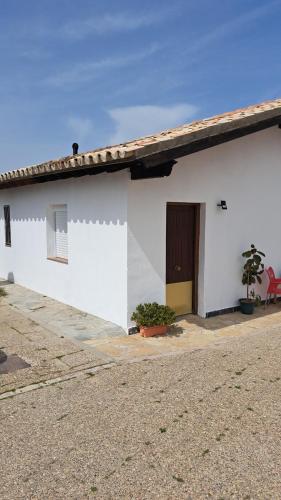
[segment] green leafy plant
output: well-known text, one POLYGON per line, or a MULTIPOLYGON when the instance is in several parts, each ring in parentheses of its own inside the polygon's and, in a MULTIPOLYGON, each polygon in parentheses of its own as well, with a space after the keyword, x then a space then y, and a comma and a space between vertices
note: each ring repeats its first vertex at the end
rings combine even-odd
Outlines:
POLYGON ((0 288, 0 297, 4 297, 7 296, 7 293, 5 289, 4 288, 0 288))
POLYGON ((140 304, 137 306, 135 311, 132 315, 131 320, 135 322, 138 326, 147 327, 163 325, 170 325, 175 322, 176 317, 175 312, 168 306, 164 305, 160 305, 155 302, 151 303, 140 304))
POLYGON ((258 303, 258 296, 256 296, 254 290, 251 290, 251 286, 257 283, 261 284, 262 282, 261 274, 264 272, 264 265, 262 262, 262 257, 266 257, 264 253, 258 250, 254 244, 252 244, 250 249, 242 253, 242 257, 247 259, 245 264, 243 268, 242 284, 247 286, 247 300, 254 300, 258 303))
POLYGON ((254 289, 253 288, 250 292, 250 296, 253 301, 254 301, 256 306, 260 306, 262 304, 262 300, 260 295, 256 294, 254 289))

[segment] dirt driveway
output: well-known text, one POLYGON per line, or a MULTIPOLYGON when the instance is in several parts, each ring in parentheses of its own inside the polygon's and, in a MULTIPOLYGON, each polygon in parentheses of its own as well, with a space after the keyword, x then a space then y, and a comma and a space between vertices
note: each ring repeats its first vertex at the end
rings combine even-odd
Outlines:
POLYGON ((114 363, 96 356, 94 351, 80 349, 73 353, 73 346, 68 339, 58 339, 56 346, 47 334, 44 343, 36 324, 24 325, 21 319, 13 317, 13 326, 8 312, 1 308, 0 346, 26 356, 25 336, 30 334, 34 342, 38 341, 37 366, 39 375, 52 380, 51 384, 36 385, 35 368, 27 368, 9 375, 0 376, 4 400, 0 400, 1 435, 0 460, 1 500, 51 499, 189 499, 281 499, 281 448, 280 437, 281 401, 281 327, 276 326, 249 332, 238 337, 229 337, 193 351, 134 363, 114 363), (45 357, 51 343, 50 356, 45 357), (24 377, 20 385, 19 376, 24 377))

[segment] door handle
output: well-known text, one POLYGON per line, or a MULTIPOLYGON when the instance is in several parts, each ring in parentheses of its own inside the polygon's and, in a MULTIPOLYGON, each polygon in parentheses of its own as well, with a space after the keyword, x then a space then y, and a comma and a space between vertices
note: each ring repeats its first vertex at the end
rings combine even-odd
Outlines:
POLYGON ((181 266, 179 265, 175 265, 174 269, 176 270, 174 271, 179 271, 177 272, 181 271, 181 266))

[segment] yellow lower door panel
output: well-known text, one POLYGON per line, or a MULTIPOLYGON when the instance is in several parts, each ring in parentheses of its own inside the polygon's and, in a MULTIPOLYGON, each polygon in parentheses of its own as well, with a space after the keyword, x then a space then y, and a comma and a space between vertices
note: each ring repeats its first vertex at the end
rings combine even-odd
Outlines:
POLYGON ((178 315, 182 315, 192 313, 192 296, 193 284, 192 280, 187 282, 183 282, 168 284, 166 286, 166 304, 172 308, 176 313, 178 315))

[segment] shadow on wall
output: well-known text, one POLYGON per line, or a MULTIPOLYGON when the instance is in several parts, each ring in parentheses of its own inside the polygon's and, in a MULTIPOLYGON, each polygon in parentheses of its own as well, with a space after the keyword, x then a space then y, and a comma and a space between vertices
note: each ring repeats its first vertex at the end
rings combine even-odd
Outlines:
MULTIPOLYGON (((59 205, 66 204, 68 213, 68 223, 80 223, 106 225, 124 225, 127 221, 127 209, 126 184, 122 178, 114 177, 114 173, 109 177, 102 176, 84 176, 83 180, 73 179, 48 183, 39 185, 22 187, 11 193, 11 197, 9 200, 9 191, 6 192, 5 200, 5 204, 10 204, 11 208, 11 221, 22 222, 45 222, 48 208, 53 205, 59 205)), ((4 217, 3 206, 0 210, 0 219, 2 224, 4 217)))
MULTIPOLYGON (((68 223, 80 223, 97 225, 108 225, 121 226, 127 223, 127 217, 118 217, 117 213, 105 216, 105 214, 99 216, 101 217, 88 216, 85 214, 76 215, 71 217, 68 214, 68 223)), ((15 221, 16 222, 46 222, 46 215, 42 216, 43 217, 38 216, 24 215, 19 216, 21 217, 15 216, 11 213, 11 222, 15 221)), ((0 223, 4 225, 4 218, 0 216, 0 223)), ((46 212, 48 207, 46 206, 46 212)), ((72 211, 75 212, 75 209, 72 211)), ((118 212, 118 210, 115 211, 118 212)))

